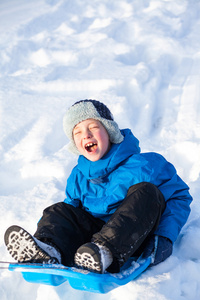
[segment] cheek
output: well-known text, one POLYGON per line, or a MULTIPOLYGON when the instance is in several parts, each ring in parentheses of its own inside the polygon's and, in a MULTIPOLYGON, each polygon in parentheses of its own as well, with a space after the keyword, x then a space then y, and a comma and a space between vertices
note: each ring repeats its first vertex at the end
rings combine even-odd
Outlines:
POLYGON ((74 142, 77 148, 81 147, 80 146, 80 139, 76 138, 74 138, 74 142))
POLYGON ((107 133, 106 131, 106 133, 102 133, 100 136, 101 143, 103 148, 107 149, 108 148, 110 144, 109 137, 107 133))

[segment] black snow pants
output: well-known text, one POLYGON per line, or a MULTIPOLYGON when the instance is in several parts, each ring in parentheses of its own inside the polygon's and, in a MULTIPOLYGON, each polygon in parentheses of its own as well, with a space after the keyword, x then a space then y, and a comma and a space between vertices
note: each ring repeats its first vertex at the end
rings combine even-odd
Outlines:
POLYGON ((118 272, 121 266, 127 261, 129 257, 141 253, 148 239, 154 232, 158 226, 162 214, 165 208, 165 201, 163 195, 154 184, 143 182, 130 187, 126 197, 118 208, 106 223, 100 219, 93 216, 84 210, 62 202, 57 203, 45 209, 43 215, 38 224, 38 228, 34 236, 38 239, 44 242, 51 243, 57 247, 60 251, 62 256, 62 263, 67 266, 73 266, 74 262, 74 256, 78 248, 85 243, 92 241, 102 244, 109 248, 113 255, 114 259, 113 263, 107 271, 114 272, 118 272))

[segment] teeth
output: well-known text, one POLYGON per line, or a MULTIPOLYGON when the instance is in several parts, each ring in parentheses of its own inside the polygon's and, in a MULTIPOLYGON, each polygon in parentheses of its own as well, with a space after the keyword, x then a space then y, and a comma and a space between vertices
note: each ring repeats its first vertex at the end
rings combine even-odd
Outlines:
POLYGON ((92 143, 89 143, 84 147, 90 147, 96 144, 92 143))
POLYGON ((85 145, 85 148, 88 152, 92 152, 93 147, 98 144, 91 142, 85 145))

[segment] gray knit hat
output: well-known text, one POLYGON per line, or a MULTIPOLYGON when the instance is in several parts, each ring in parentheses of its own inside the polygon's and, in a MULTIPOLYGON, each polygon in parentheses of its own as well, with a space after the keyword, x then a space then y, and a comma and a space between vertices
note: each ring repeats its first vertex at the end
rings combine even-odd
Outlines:
POLYGON ((76 125, 81 122, 88 119, 94 119, 100 121, 103 125, 107 131, 110 139, 111 143, 117 144, 122 142, 124 138, 119 129, 118 125, 114 120, 112 115, 109 109, 102 103, 96 100, 92 100, 82 100, 77 102, 69 108, 64 117, 63 121, 63 125, 64 131, 68 138, 69 138, 70 142, 68 146, 68 150, 74 153, 79 155, 80 153, 75 145, 73 137, 73 130, 76 125))

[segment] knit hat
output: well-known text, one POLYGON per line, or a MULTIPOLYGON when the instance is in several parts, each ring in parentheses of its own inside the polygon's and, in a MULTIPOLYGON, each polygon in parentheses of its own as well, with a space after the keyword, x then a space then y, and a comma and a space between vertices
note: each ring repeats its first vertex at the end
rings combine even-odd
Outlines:
POLYGON ((94 119, 100 121, 103 125, 107 131, 110 139, 111 143, 117 144, 122 142, 124 138, 120 131, 118 126, 116 122, 115 122, 111 113, 107 106, 97 100, 93 100, 89 99, 90 100, 81 100, 77 102, 69 108, 64 117, 63 121, 63 125, 64 131, 68 138, 69 138, 70 142, 68 146, 68 150, 76 154, 80 154, 80 153, 75 145, 73 137, 73 130, 76 125, 81 122, 88 119, 94 119))

